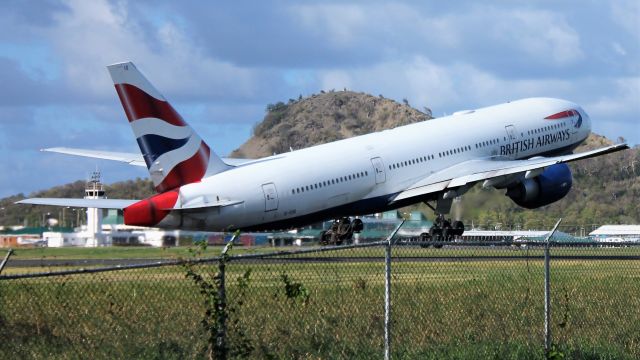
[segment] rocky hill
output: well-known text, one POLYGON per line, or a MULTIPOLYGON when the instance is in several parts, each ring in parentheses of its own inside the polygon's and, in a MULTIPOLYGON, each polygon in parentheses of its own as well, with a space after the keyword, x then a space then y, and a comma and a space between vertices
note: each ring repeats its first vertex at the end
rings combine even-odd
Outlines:
MULTIPOLYGON (((551 205, 535 210, 527 210, 519 207, 504 195, 504 190, 486 189, 477 186, 464 195, 454 210, 466 223, 487 228, 549 228, 558 217, 563 217, 569 231, 584 227, 588 233, 595 224, 612 223, 640 223, 640 146, 631 150, 577 162, 570 164, 574 177, 573 189, 566 198, 551 205)), ((263 121, 255 126, 253 136, 231 155, 237 157, 256 158, 297 149, 421 121, 432 119, 429 109, 422 112, 413 108, 406 102, 402 104, 382 97, 347 91, 338 91, 318 94, 285 103, 269 104, 263 121)), ((21 194, 0 200, 0 207, 6 208, 0 215, 0 224, 41 223, 43 213, 57 213, 59 209, 46 207, 12 206, 13 202, 25 197, 21 194)), ((143 198, 152 194, 153 189, 149 180, 137 180, 113 184, 106 189, 110 198, 143 198)), ((31 194, 30 197, 80 197, 83 193, 83 181, 31 194)), ((583 151, 612 144, 611 140, 598 135, 592 135, 577 151, 583 151)), ((423 205, 415 205, 411 209, 420 209, 431 218, 433 212, 423 205)))
POLYGON ((282 102, 268 105, 264 119, 254 127, 253 136, 238 149, 231 154, 232 157, 257 158, 324 143, 431 119, 431 115, 428 109, 422 112, 404 104, 380 96, 376 97, 367 94, 348 91, 332 91, 290 101, 286 104, 282 102))

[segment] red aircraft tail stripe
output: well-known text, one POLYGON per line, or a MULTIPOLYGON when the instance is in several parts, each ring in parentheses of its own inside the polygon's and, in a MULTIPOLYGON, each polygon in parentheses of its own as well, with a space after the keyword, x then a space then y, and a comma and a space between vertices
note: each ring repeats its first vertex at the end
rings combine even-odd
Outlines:
POLYGON ((181 162, 172 169, 165 177, 160 184, 155 187, 158 192, 164 192, 178 187, 187 184, 201 181, 205 174, 208 166, 210 155, 210 150, 209 146, 202 142, 198 151, 190 158, 181 162))
POLYGON ((167 101, 158 100, 132 84, 120 83, 122 84, 115 84, 115 88, 123 106, 129 122, 144 118, 158 118, 170 124, 178 126, 188 126, 182 118, 167 101))

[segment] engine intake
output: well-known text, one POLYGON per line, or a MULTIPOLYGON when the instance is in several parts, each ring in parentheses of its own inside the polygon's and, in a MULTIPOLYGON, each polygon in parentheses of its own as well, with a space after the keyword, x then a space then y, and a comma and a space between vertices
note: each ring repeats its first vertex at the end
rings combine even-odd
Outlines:
POLYGON ((559 200, 566 196, 570 190, 572 185, 572 176, 568 165, 563 163, 550 166, 540 175, 531 179, 524 179, 507 189, 506 196, 510 197, 515 203, 524 208, 532 209, 547 205, 559 200))

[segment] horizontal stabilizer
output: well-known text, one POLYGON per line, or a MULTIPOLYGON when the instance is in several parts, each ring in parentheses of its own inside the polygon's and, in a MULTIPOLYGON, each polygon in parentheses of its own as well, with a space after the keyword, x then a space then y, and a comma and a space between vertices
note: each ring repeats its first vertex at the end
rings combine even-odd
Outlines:
MULTIPOLYGON (((122 162, 136 166, 147 167, 142 154, 138 153, 117 152, 97 150, 62 147, 56 147, 52 148, 40 149, 44 152, 50 152, 78 156, 108 160, 122 162)), ((222 158, 222 161, 231 166, 238 166, 257 161, 256 159, 222 158)))
POLYGON ((40 150, 44 152, 51 152, 64 154, 78 156, 123 162, 133 165, 147 167, 142 154, 136 153, 117 152, 83 149, 60 147, 55 147, 53 148, 47 148, 40 150))
POLYGON ((118 199, 100 199, 56 198, 29 198, 31 199, 26 199, 16 202, 16 204, 25 204, 40 205, 59 206, 70 207, 89 208, 116 209, 123 209, 139 201, 140 200, 118 199))

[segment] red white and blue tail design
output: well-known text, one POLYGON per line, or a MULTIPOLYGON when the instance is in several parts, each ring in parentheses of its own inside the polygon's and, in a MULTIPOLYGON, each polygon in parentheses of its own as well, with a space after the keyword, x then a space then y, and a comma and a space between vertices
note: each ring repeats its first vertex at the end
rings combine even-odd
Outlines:
POLYGON ((131 62, 112 64, 108 68, 124 110, 132 128, 157 192, 164 192, 186 184, 200 181, 206 175, 210 175, 224 171, 229 168, 182 118, 164 98, 131 62))

